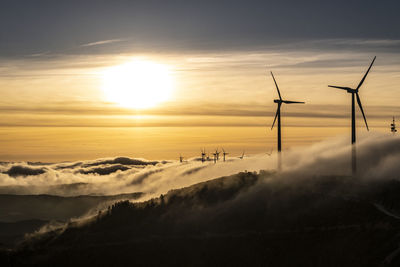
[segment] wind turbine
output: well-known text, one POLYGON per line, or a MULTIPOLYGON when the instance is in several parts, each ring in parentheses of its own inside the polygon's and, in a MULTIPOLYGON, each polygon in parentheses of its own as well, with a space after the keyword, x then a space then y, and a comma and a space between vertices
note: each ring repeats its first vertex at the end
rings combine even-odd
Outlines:
POLYGON ((245 152, 246 151, 243 151, 241 156, 238 157, 242 160, 244 158, 245 152))
POLYGON ((226 155, 230 154, 226 152, 225 151, 222 147, 223 153, 223 160, 225 163, 225 159, 226 155))
POLYGON ((395 118, 393 115, 393 122, 391 124, 391 131, 394 135, 397 131, 395 123, 395 118))
POLYGON ((217 153, 215 153, 217 152, 213 153, 213 160, 215 164, 217 160, 217 153))
POLYGON ((205 160, 205 155, 206 157, 205 149, 206 148, 202 149, 201 150, 201 158, 202 164, 205 160))
POLYGON ((274 103, 277 103, 277 109, 276 113, 271 129, 272 130, 275 124, 277 117, 278 119, 278 131, 277 135, 278 141, 277 140, 278 152, 278 170, 282 169, 281 168, 281 107, 282 103, 287 104, 303 104, 306 102, 293 101, 283 100, 280 93, 279 88, 272 72, 271 73, 273 79, 278 93, 279 99, 274 99, 274 103))
POLYGON ((351 116, 352 120, 352 125, 351 129, 352 133, 352 137, 351 141, 352 145, 352 173, 355 174, 357 170, 356 153, 356 149, 355 145, 356 141, 356 132, 355 111, 355 97, 356 97, 358 105, 360 109, 364 119, 367 130, 369 131, 368 125, 367 122, 362 106, 360 98, 358 93, 360 88, 364 82, 376 58, 376 56, 375 56, 370 65, 367 71, 356 88, 354 89, 349 87, 345 87, 328 85, 328 87, 336 88, 338 89, 345 90, 352 95, 352 104, 351 108, 352 112, 351 116))
POLYGON ((215 152, 216 156, 216 157, 217 162, 219 160, 219 156, 220 152, 218 151, 218 147, 215 152))

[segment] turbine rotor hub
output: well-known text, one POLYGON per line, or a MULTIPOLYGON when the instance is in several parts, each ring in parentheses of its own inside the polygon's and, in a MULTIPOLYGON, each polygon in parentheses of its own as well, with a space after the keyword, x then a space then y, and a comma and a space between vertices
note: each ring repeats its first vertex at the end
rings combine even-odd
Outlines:
POLYGON ((346 90, 348 91, 346 92, 351 93, 358 93, 358 89, 354 89, 350 88, 346 90))

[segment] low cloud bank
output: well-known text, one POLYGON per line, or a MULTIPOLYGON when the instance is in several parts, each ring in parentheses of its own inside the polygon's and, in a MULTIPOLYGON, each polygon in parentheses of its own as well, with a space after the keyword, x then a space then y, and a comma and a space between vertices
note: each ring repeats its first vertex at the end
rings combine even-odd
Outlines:
POLYGON ((159 163, 158 161, 148 161, 140 159, 133 159, 126 157, 119 157, 112 159, 108 159, 102 160, 102 159, 94 161, 95 162, 89 162, 82 165, 86 167, 92 166, 96 166, 108 164, 112 164, 131 165, 140 166, 155 165, 159 163))
POLYGON ((117 165, 114 165, 106 167, 101 167, 89 169, 83 169, 79 170, 79 173, 84 174, 92 174, 104 175, 108 175, 117 171, 125 171, 131 168, 120 164, 115 164, 117 165))
POLYGON ((46 169, 44 168, 33 168, 26 166, 21 166, 17 165, 9 168, 7 171, 3 172, 3 173, 7 174, 12 177, 25 176, 38 175, 42 174, 46 172, 46 169))
MULTIPOLYGON (((231 157, 225 162, 219 161, 218 163, 208 162, 203 163, 196 158, 190 159, 183 163, 176 161, 150 161, 125 157, 109 158, 94 160, 53 164, 37 163, 33 166, 25 162, 13 163, 4 163, 0 165, 0 193, 21 194, 33 194, 76 195, 95 194, 106 195, 137 192, 142 192, 149 197, 157 196, 173 189, 183 187, 222 176, 231 175, 243 171, 276 170, 277 162, 276 152, 270 156, 265 154, 248 156, 242 159, 231 157)), ((300 180, 303 175, 351 175, 351 149, 349 137, 338 137, 306 147, 300 147, 283 152, 282 158, 283 164, 283 170, 279 177, 289 177, 300 180)), ((400 171, 400 137, 375 133, 371 133, 367 136, 361 136, 358 141, 357 148, 357 155, 358 175, 366 179, 374 179, 397 178, 400 171)))

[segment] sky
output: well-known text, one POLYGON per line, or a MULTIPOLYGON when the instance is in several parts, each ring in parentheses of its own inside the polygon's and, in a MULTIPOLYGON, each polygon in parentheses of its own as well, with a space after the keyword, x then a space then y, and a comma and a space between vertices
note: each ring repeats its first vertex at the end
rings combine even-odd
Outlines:
MULTIPOLYGON (((328 84, 356 87, 373 58, 378 57, 359 93, 371 131, 388 132, 392 116, 399 116, 400 52, 399 1, 155 1, 4 1, 0 4, 0 161, 64 161, 116 156, 141 157, 151 159, 175 159, 181 153, 188 157, 197 155, 203 146, 208 150, 224 147, 233 154, 267 152, 275 148, 276 130, 270 130, 276 108, 273 100, 277 94, 269 72, 273 70, 283 97, 291 100, 306 101, 305 105, 288 105, 283 107, 283 148, 303 146, 337 135, 350 136, 350 96, 344 91, 328 88, 328 84), (124 107, 106 97, 103 88, 104 74, 110 68, 133 61, 152 62, 166 67, 173 84, 169 98, 150 108, 140 109, 124 107)), ((357 109, 358 134, 367 136, 367 132, 357 109)))

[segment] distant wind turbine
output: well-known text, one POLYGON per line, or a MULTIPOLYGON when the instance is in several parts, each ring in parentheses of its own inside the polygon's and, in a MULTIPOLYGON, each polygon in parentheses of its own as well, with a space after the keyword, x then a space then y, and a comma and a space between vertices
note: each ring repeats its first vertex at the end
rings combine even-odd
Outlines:
POLYGON ((395 123, 395 118, 393 115, 393 122, 391 124, 391 131, 394 135, 397 131, 395 123))
POLYGON ((241 156, 239 156, 239 160, 240 158, 241 160, 244 158, 245 152, 245 151, 243 151, 241 156))
POLYGON ((215 152, 216 156, 216 159, 218 162, 219 158, 220 151, 218 151, 218 147, 215 152))
POLYGON ((206 154, 205 152, 205 148, 203 149, 201 149, 201 158, 202 164, 205 160, 206 154))
POLYGON ((215 153, 217 152, 213 153, 213 160, 215 164, 217 160, 217 153, 215 153))
POLYGON ((226 155, 230 154, 223 149, 225 148, 222 148, 223 152, 223 160, 225 163, 226 155))
POLYGON ((282 169, 281 168, 281 107, 282 103, 289 104, 303 104, 306 102, 293 101, 283 100, 281 96, 279 88, 272 72, 271 73, 273 79, 278 93, 279 99, 275 99, 273 103, 277 103, 277 109, 276 113, 271 129, 272 130, 275 124, 277 117, 278 119, 278 131, 277 135, 278 140, 277 144, 278 148, 278 170, 282 169))
POLYGON ((367 122, 362 106, 360 98, 358 93, 360 88, 364 82, 376 58, 376 56, 375 56, 370 65, 368 69, 358 85, 355 89, 349 87, 345 87, 328 85, 328 87, 330 87, 345 90, 352 95, 352 104, 351 108, 352 112, 351 116, 352 120, 352 128, 351 126, 352 136, 351 140, 352 146, 352 173, 355 174, 357 170, 356 151, 355 142, 356 144, 356 132, 355 111, 355 97, 356 95, 357 102, 363 116, 367 130, 369 131, 368 125, 367 122))

